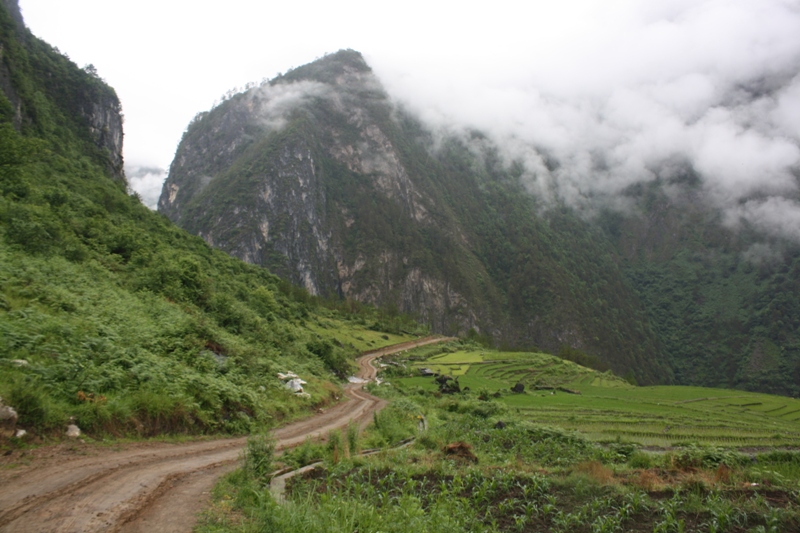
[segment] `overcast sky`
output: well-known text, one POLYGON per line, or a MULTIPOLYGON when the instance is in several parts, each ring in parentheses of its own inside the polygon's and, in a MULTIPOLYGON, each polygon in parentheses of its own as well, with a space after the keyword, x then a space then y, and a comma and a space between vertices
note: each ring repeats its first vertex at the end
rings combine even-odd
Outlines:
MULTIPOLYGON (((80 67, 91 62, 120 95, 125 115, 125 154, 127 165, 167 168, 186 125, 197 112, 206 110, 229 89, 265 79, 344 47, 360 50, 393 96, 402 100, 434 124, 483 127, 504 143, 509 155, 528 161, 528 186, 539 195, 556 195, 578 206, 598 197, 614 198, 628 184, 668 173, 688 162, 699 172, 709 196, 724 208, 732 226, 745 219, 772 233, 800 237, 800 204, 796 203, 800 147, 800 0, 627 0, 497 1, 472 7, 462 2, 410 0, 390 9, 386 4, 348 0, 317 2, 298 0, 291 2, 148 0, 20 0, 24 18, 34 33, 70 56, 80 67), (543 153, 560 160, 561 168, 553 173, 541 165, 543 153)), ((151 205, 164 176, 128 174, 131 182, 151 205)))

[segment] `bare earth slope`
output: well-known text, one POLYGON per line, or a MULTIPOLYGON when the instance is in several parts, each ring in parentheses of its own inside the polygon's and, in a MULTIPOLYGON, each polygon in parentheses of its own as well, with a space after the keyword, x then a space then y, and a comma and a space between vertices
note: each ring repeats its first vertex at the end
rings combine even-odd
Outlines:
MULTIPOLYGON (((136 443, 115 451, 93 449, 90 456, 77 456, 63 447, 36 451, 37 458, 26 466, 0 471, 0 532, 40 532, 147 531, 180 532, 191 531, 197 513, 206 504, 209 491, 220 475, 236 468, 246 437, 182 444, 160 443, 136 443)), ((278 449, 296 446, 309 437, 323 436, 330 430, 345 427, 351 420, 366 426, 374 413, 384 407, 384 401, 361 390, 364 384, 349 384, 345 389, 346 400, 318 415, 283 427, 274 432, 278 449)), ((447 340, 440 337, 431 337, 367 352, 358 359, 359 377, 370 380, 375 378, 377 371, 372 365, 373 359, 413 347, 447 340)))

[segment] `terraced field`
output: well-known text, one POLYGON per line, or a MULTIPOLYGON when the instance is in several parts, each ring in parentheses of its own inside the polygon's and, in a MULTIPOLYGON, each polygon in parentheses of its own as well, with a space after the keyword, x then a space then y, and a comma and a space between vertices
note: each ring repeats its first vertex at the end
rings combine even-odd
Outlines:
MULTIPOLYGON (((462 389, 467 387, 472 391, 501 392, 499 400, 532 421, 577 431, 593 440, 613 440, 663 447, 692 443, 742 448, 755 447, 800 447, 800 400, 785 397, 734 390, 676 386, 636 387, 611 374, 598 372, 546 354, 462 350, 442 353, 428 353, 425 359, 408 361, 408 376, 419 374, 419 369, 428 368, 437 373, 457 377, 462 389), (516 395, 509 390, 517 383, 525 384, 525 392, 516 395)), ((431 377, 405 377, 393 380, 401 387, 418 387, 432 392, 438 387, 431 377)))

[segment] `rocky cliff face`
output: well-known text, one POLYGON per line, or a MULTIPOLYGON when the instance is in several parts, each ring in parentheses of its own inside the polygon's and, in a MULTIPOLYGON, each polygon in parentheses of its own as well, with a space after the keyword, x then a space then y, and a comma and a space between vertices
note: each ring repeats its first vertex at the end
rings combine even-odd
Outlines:
POLYGON ((17 0, 2 0, 4 8, 2 26, 3 39, 0 43, 0 94, 4 99, 0 110, 19 132, 27 126, 50 128, 42 123, 70 122, 68 128, 76 127, 97 150, 97 156, 103 159, 110 174, 124 183, 123 157, 122 152, 123 136, 121 106, 115 91, 109 87, 93 72, 81 71, 67 57, 47 55, 44 50, 52 50, 48 45, 32 36, 25 26, 17 0), (33 86, 18 87, 11 75, 12 70, 46 72, 55 68, 71 74, 63 76, 50 76, 42 79, 41 86, 34 89, 44 92, 50 97, 64 102, 63 114, 53 110, 38 109, 33 86), (26 49, 27 55, 20 54, 20 47, 26 49))
MULTIPOLYGON (((0 91, 7 98, 9 105, 7 112, 11 114, 10 118, 12 123, 16 129, 20 129, 22 122, 22 101, 12 83, 11 74, 8 63, 6 59, 7 53, 4 45, 0 42, 0 91)), ((24 23, 17 0, 2 0, 7 13, 9 17, 8 25, 5 29, 6 32, 13 33, 18 37, 24 37, 24 23)))
MULTIPOLYGON (((444 327, 443 317, 462 307, 466 298, 418 266, 409 264, 409 255, 378 239, 365 238, 359 245, 353 235, 373 232, 361 206, 341 194, 344 189, 380 205, 371 214, 410 227, 431 225, 428 212, 432 203, 411 180, 385 125, 392 110, 386 95, 359 53, 341 52, 317 64, 302 68, 259 88, 240 95, 209 113, 200 115, 189 128, 177 152, 159 202, 159 211, 219 247, 248 262, 265 265, 317 295, 334 295, 380 305, 391 303, 444 327)), ((476 325, 475 313, 464 309, 450 326, 464 330, 476 325)))
POLYGON ((616 301, 625 316, 642 315, 634 298, 620 300, 619 293, 630 296, 610 258, 594 256, 588 227, 575 220, 563 225, 537 216, 533 200, 524 193, 517 177, 498 159, 485 139, 436 138, 412 117, 392 103, 358 52, 341 51, 241 94, 196 117, 182 138, 159 201, 159 211, 212 245, 246 261, 263 266, 316 294, 352 299, 416 314, 439 332, 463 333, 473 329, 504 344, 535 345, 556 351, 564 344, 603 357, 618 370, 636 366, 645 381, 668 380, 668 371, 660 367, 653 338, 630 330, 623 319, 615 319, 614 335, 606 335, 582 318, 592 313, 586 302, 616 301), (608 266, 603 275, 614 279, 602 285, 590 279, 597 264, 608 266), (567 262, 580 264, 582 271, 567 272, 567 262))
POLYGON ((81 113, 88 125, 90 134, 96 146, 106 154, 108 159, 108 169, 118 179, 125 181, 123 153, 123 125, 120 102, 114 93, 107 95, 98 95, 84 104, 81 113))

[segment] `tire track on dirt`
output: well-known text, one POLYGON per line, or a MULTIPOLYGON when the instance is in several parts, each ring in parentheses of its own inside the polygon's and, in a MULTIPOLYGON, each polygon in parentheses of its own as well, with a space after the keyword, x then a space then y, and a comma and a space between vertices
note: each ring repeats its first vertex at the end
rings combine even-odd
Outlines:
MULTIPOLYGON (((184 444, 155 443, 131 450, 100 452, 94 457, 47 461, 0 473, 0 532, 71 532, 120 531, 127 533, 138 531, 191 531, 197 513, 207 502, 209 490, 220 476, 236 467, 247 438, 234 438, 184 444)), ((298 446, 307 438, 323 438, 330 430, 339 429, 354 421, 363 427, 371 421, 373 414, 385 406, 386 402, 361 390, 364 383, 350 383, 345 388, 346 400, 311 418, 290 424, 274 431, 277 450, 298 446)), ((358 360, 358 377, 368 381, 375 379, 378 370, 371 364, 376 358, 415 347, 449 340, 441 337, 429 337, 364 353, 358 360)))

